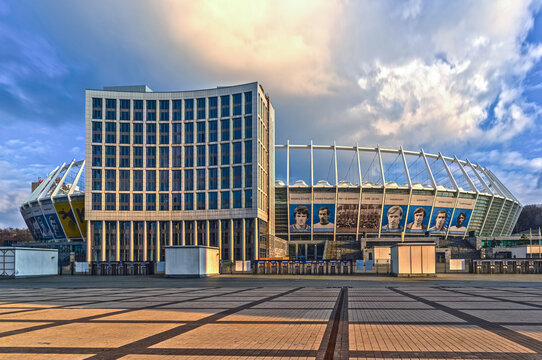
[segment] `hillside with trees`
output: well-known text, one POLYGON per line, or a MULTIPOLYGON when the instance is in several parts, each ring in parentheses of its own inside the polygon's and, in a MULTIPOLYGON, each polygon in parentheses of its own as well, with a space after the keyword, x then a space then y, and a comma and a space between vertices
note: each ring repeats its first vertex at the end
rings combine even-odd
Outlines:
POLYGON ((8 229, 0 229, 0 246, 8 246, 12 244, 10 243, 17 242, 32 242, 34 241, 28 229, 6 228, 8 229))
POLYGON ((529 229, 533 229, 533 234, 538 234, 538 227, 542 228, 542 204, 533 204, 524 206, 516 224, 514 228, 513 233, 518 233, 528 231, 529 229))

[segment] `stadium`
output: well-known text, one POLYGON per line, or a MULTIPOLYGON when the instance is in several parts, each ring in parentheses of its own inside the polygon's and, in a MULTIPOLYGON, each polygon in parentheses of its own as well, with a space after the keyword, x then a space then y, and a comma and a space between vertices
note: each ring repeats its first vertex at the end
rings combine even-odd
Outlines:
POLYGON ((490 170, 470 160, 419 151, 353 145, 275 144, 274 110, 260 83, 191 91, 154 92, 146 86, 107 87, 102 90, 86 90, 86 159, 59 166, 44 178, 21 207, 21 214, 37 243, 55 243, 67 246, 80 257, 91 263, 132 262, 163 262, 165 245, 202 245, 219 247, 221 260, 233 262, 282 257, 311 260, 326 259, 362 258, 364 250, 378 244, 386 245, 404 241, 425 241, 463 239, 470 236, 510 236, 523 206, 490 170))

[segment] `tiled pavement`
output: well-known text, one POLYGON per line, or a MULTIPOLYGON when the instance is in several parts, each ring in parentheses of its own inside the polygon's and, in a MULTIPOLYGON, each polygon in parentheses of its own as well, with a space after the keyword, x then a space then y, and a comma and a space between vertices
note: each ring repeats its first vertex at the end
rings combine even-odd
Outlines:
POLYGON ((542 286, 511 287, 481 287, 411 286, 398 282, 396 286, 346 287, 273 287, 113 288, 0 288, 0 359, 132 359, 326 359, 542 359, 542 286))

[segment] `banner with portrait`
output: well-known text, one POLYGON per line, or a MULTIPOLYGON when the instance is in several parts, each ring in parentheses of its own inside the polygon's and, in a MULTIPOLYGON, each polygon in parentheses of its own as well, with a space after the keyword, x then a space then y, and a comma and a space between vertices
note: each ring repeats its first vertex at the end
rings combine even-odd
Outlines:
POLYGON ((66 237, 63 230, 62 226, 55 209, 54 204, 51 202, 49 203, 42 204, 42 210, 44 214, 45 219, 49 227, 52 231, 52 234, 55 239, 63 239, 66 237))
POLYGON ((454 211, 448 234, 451 235, 464 235, 467 230, 468 226, 472 213, 475 203, 475 199, 469 199, 459 198, 457 202, 456 208, 454 211))
POLYGON ((48 240, 53 238, 53 236, 52 232, 49 227, 41 211, 41 207, 37 205, 31 208, 31 214, 36 224, 36 226, 39 230, 41 234, 41 239, 44 240, 48 240))
POLYGON ((335 191, 325 192, 321 192, 315 191, 313 195, 313 232, 327 233, 331 233, 334 231, 335 219, 335 191))
POLYGON ((432 212, 432 218, 431 218, 429 231, 433 234, 445 234, 447 233, 451 218, 456 199, 455 197, 437 197, 435 201, 435 205, 432 212))
POLYGON ((356 233, 357 228, 358 214, 359 197, 359 193, 351 192, 341 192, 339 189, 337 206, 336 215, 336 228, 337 233, 356 233))
POLYGON ((360 234, 367 233, 378 233, 380 221, 382 206, 383 194, 375 193, 366 193, 362 191, 362 200, 360 209, 359 232, 360 234))
POLYGON ((84 211, 85 203, 84 199, 80 199, 82 200, 72 200, 71 205, 72 203, 73 210, 75 213, 75 218, 76 218, 82 232, 84 236, 86 236, 87 226, 86 227, 86 222, 84 216, 84 211))
POLYGON ((289 209, 289 216, 290 220, 289 225, 290 232, 295 233, 305 233, 310 232, 311 228, 311 193, 294 193, 290 192, 289 201, 290 202, 289 209))
POLYGON ((405 232, 410 233, 425 233, 429 227, 429 220, 433 203, 434 197, 433 195, 412 195, 410 205, 409 212, 406 223, 407 223, 406 227, 405 232))
POLYGON ((64 201, 62 202, 55 202, 54 206, 66 235, 69 238, 80 238, 81 236, 77 223, 77 220, 72 210, 68 201, 64 201))
POLYGON ((31 208, 23 208, 25 209, 21 209, 21 213, 26 224, 31 234, 35 241, 39 241, 43 238, 42 237, 41 231, 35 220, 32 216, 31 212, 31 208))
POLYGON ((406 212, 408 206, 409 194, 395 194, 391 193, 386 195, 383 212, 381 232, 402 232, 405 224, 406 212))

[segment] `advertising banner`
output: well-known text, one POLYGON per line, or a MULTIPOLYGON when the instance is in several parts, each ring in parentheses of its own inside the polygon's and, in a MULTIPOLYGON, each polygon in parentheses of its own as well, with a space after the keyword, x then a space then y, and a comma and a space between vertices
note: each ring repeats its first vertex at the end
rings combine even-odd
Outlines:
POLYGON ((77 220, 72 210, 68 201, 62 202, 55 202, 54 206, 58 215, 63 228, 67 237, 70 238, 80 238, 81 236, 77 224, 77 220))
POLYGON ((335 214, 335 191, 331 192, 314 192, 313 215, 313 232, 334 232, 335 214))
POLYGON ((381 232, 402 232, 405 224, 406 212, 409 198, 409 194, 386 194, 385 203, 383 211, 382 226, 381 232))
POLYGON ((75 212, 75 216, 79 224, 81 230, 84 236, 86 236, 87 226, 86 227, 86 222, 84 216, 84 199, 73 201, 71 202, 74 212, 75 212))
POLYGON ((437 197, 435 203, 433 210, 429 231, 434 234, 445 234, 447 231, 449 226, 454 205, 455 205, 455 197, 437 197))
POLYGON ((467 229, 472 213, 475 203, 475 199, 467 199, 459 198, 454 213, 448 234, 451 235, 464 235, 467 229))
POLYGON ((311 207, 311 193, 302 194, 290 193, 289 217, 290 219, 290 232, 296 233, 297 232, 303 233, 310 232, 311 226, 311 217, 310 213, 311 207))
POLYGON ((338 201, 336 215, 336 225, 337 233, 356 233, 357 222, 358 220, 358 215, 359 193, 347 192, 338 192, 338 201))
POLYGON ((21 213, 26 224, 31 234, 35 241, 39 241, 43 238, 42 237, 41 231, 35 220, 32 216, 30 208, 26 208, 21 210, 21 213))
POLYGON ((382 207, 382 202, 383 194, 365 193, 362 190, 362 199, 360 211, 359 232, 362 233, 378 233, 379 227, 380 218, 382 207))
POLYGON ((41 233, 41 238, 46 240, 54 238, 53 237, 53 235, 41 211, 40 207, 36 205, 36 206, 32 207, 31 209, 31 213, 35 222, 37 223, 37 227, 38 227, 41 233))
POLYGON ((429 226, 429 219, 433 203, 434 195, 412 195, 409 212, 407 220, 406 231, 408 233, 425 233, 429 226))
POLYGON ((53 203, 50 203, 42 204, 42 210, 45 216, 46 221, 52 231, 52 234, 55 239, 61 239, 66 238, 60 222, 53 203))

